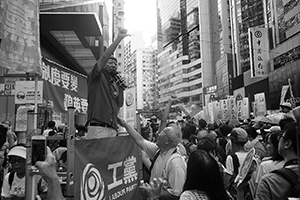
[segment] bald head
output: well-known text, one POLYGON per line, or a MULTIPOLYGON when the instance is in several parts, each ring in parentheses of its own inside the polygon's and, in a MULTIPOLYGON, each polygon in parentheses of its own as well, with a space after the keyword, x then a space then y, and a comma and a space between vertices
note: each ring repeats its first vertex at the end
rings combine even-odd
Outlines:
POLYGON ((172 141, 172 142, 176 147, 180 141, 181 141, 182 137, 181 131, 179 127, 175 124, 171 124, 169 125, 164 130, 164 131, 172 141))

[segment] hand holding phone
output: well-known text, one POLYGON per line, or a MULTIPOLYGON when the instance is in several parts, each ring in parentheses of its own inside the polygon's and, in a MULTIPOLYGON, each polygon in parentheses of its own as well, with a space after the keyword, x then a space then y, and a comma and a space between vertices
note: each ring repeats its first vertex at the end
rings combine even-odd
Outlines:
POLYGON ((34 165, 38 161, 45 161, 46 157, 46 137, 42 135, 36 135, 32 136, 32 147, 31 158, 32 156, 31 164, 34 165))

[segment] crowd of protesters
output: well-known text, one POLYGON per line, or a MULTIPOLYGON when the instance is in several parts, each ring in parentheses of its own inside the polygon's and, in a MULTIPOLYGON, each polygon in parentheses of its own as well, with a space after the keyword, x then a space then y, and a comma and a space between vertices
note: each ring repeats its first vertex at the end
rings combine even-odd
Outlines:
POLYGON ((281 111, 285 111, 289 115, 283 115, 282 119, 277 124, 267 120, 257 120, 253 119, 241 120, 233 119, 223 123, 208 123, 203 119, 196 121, 188 117, 183 120, 168 121, 165 127, 160 128, 156 117, 152 117, 148 122, 142 124, 141 131, 141 138, 139 138, 138 133, 121 119, 120 125, 124 126, 143 151, 144 173, 144 179, 141 183, 140 190, 144 191, 146 190, 151 199, 178 199, 182 200, 211 199, 215 200, 220 199, 256 199, 260 200, 265 199, 287 199, 286 197, 290 195, 290 190, 295 186, 275 171, 283 168, 292 170, 297 178, 298 171, 297 148, 299 148, 296 118, 292 115, 290 104, 284 103, 281 107, 281 111), (255 153, 251 167, 247 174, 241 174, 241 168, 245 159, 249 152, 254 147, 255 153), (177 161, 175 162, 170 159, 172 152, 180 154, 187 164, 186 168, 177 161), (235 179, 237 175, 246 177, 238 187, 235 179), (169 160, 173 162, 174 168, 170 167, 169 160), (158 150, 161 152, 157 159, 156 153, 158 150), (181 136, 176 136, 179 129, 181 136), (160 169, 163 173, 156 175, 160 169), (170 143, 172 148, 166 148, 170 143), (281 187, 281 183, 286 184, 281 187), (170 194, 166 197, 166 192, 170 194))

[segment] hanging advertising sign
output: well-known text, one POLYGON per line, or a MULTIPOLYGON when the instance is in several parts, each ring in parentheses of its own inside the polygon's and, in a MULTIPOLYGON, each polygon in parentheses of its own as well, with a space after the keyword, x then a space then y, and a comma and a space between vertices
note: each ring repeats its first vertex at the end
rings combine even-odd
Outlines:
MULTIPOLYGON (((35 102, 35 81, 17 81, 15 87, 15 104, 34 104, 35 102)), ((37 103, 40 104, 42 103, 43 99, 43 83, 42 81, 38 81, 37 86, 38 86, 37 91, 37 103)))
POLYGON ((250 60, 251 78, 258 77, 264 77, 268 76, 268 72, 269 52, 268 28, 262 28, 254 27, 248 29, 249 39, 250 60))
POLYGON ((43 58, 42 60, 43 64, 42 69, 42 78, 44 81, 44 87, 43 106, 49 107, 58 112, 66 112, 68 107, 74 107, 76 113, 83 114, 87 114, 87 109, 88 105, 87 98, 87 77, 66 68, 50 60, 43 58))

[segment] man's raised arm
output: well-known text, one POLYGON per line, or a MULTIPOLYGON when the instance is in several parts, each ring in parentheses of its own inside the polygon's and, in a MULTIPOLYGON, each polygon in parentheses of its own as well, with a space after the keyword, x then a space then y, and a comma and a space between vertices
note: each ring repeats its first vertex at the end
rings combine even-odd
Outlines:
POLYGON ((119 125, 120 125, 125 128, 131 137, 135 142, 141 149, 144 149, 144 144, 145 140, 133 127, 128 124, 127 123, 124 119, 118 117, 118 121, 119 125))
POLYGON ((100 72, 106 64, 110 57, 112 55, 119 44, 126 36, 129 36, 129 34, 127 34, 127 30, 125 29, 120 29, 118 35, 116 39, 106 50, 98 61, 97 63, 98 71, 100 72))

